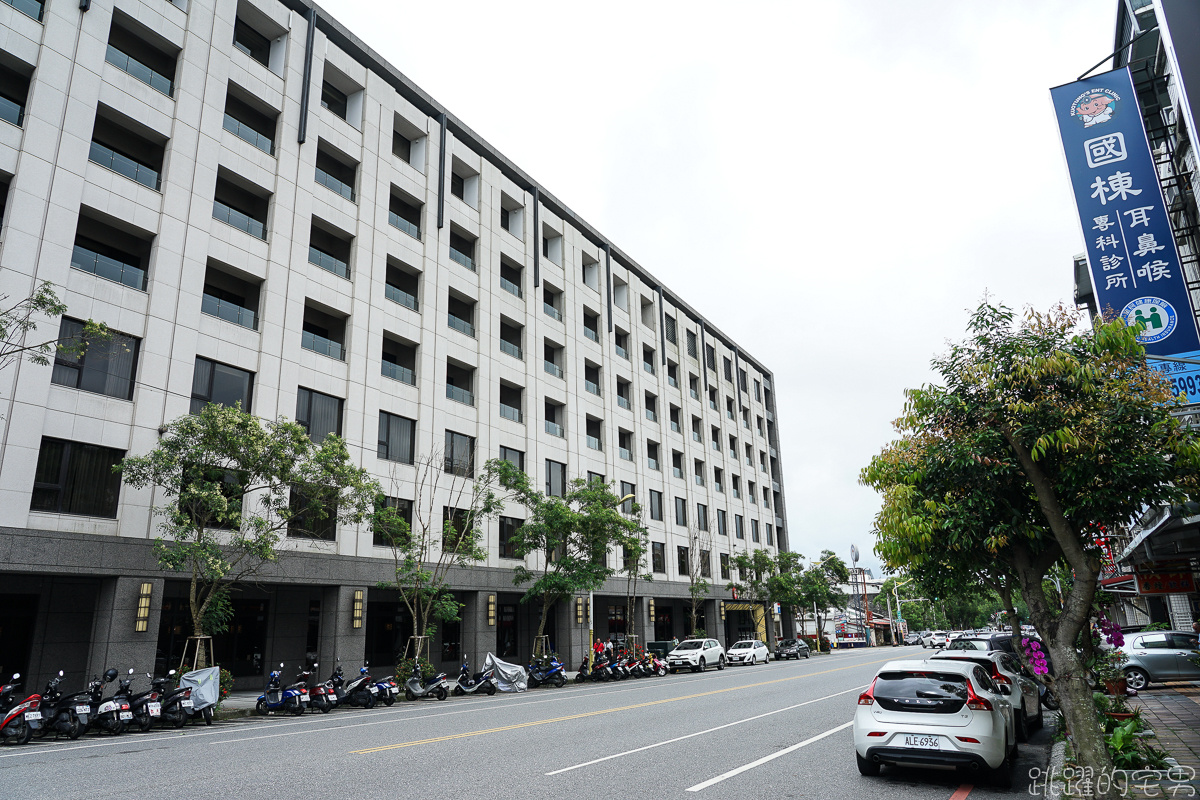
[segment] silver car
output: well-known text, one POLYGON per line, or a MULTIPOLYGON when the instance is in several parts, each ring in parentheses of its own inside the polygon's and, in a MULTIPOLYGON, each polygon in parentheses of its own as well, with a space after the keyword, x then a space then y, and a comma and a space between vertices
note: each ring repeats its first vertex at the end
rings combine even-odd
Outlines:
POLYGON ((1129 658, 1123 669, 1128 687, 1138 690, 1145 688, 1149 683, 1176 680, 1200 680, 1200 668, 1189 659, 1198 645, 1197 634, 1186 631, 1156 631, 1140 633, 1127 634, 1124 645, 1120 648, 1129 658))

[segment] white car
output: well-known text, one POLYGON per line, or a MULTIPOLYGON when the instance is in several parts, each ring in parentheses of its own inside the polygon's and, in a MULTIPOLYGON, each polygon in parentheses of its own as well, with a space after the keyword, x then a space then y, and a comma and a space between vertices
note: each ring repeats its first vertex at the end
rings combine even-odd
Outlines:
POLYGON ((723 647, 714 639, 690 639, 681 642, 667 655, 667 659, 670 672, 674 673, 679 669, 687 668, 694 672, 704 672, 708 666, 715 665, 718 670, 724 670, 726 663, 726 655, 723 647))
POLYGON ((922 646, 926 648, 930 647, 937 648, 944 647, 947 642, 947 633, 944 631, 933 631, 922 639, 922 646))
POLYGON ((730 665, 737 664, 747 664, 752 665, 760 662, 764 664, 768 663, 770 659, 769 650, 764 642, 756 640, 741 640, 732 645, 726 653, 727 661, 730 665))
POLYGON ((959 659, 890 661, 879 670, 868 690, 860 694, 853 722, 853 735, 859 774, 877 776, 882 765, 967 769, 988 772, 996 784, 1004 788, 1010 787, 1017 749, 1009 686, 995 684, 984 667, 971 661, 959 659))
POLYGON ((993 650, 985 653, 977 650, 947 649, 932 655, 931 660, 954 659, 973 661, 988 670, 994 683, 1008 685, 1013 691, 1010 701, 1014 706, 1014 727, 1018 743, 1028 741, 1029 731, 1043 727, 1043 715, 1040 700, 1040 692, 1037 682, 1027 676, 1020 663, 1014 655, 1000 650, 993 650))

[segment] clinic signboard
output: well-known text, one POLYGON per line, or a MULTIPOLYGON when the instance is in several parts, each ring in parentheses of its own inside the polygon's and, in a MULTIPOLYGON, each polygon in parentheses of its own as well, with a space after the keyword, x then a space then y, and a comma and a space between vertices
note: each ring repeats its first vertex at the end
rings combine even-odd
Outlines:
MULTIPOLYGON (((1099 310, 1107 320, 1119 315, 1128 325, 1141 327, 1138 339, 1150 355, 1200 359, 1200 336, 1129 69, 1124 67, 1050 90, 1085 242, 1088 264, 1099 310)), ((1150 360, 1151 364, 1171 378, 1176 392, 1186 394, 1189 403, 1200 403, 1200 365, 1150 360)))

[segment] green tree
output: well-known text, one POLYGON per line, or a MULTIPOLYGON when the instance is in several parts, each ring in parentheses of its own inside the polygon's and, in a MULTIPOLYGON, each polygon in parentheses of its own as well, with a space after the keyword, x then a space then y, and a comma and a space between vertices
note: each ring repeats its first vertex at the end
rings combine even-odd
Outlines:
MULTIPOLYGON (((618 573, 624 575, 626 580, 626 616, 629 634, 639 636, 638 622, 640 617, 636 614, 636 603, 639 581, 653 582, 653 575, 648 560, 650 545, 648 529, 642 526, 625 539, 621 546, 622 560, 618 573)), ((641 507, 630 499, 623 508, 624 513, 640 515, 641 507)))
POLYGON ((818 640, 818 646, 823 647, 821 634, 827 621, 828 612, 832 609, 845 611, 850 598, 839 588, 850 581, 849 570, 842 559, 829 550, 823 550, 820 559, 805 570, 801 575, 798 588, 798 599, 800 607, 805 610, 814 609, 815 636, 818 640))
MULTIPOLYGON (((283 535, 317 538, 326 536, 336 522, 359 523, 369 515, 380 487, 365 471, 352 465, 343 439, 332 434, 317 445, 300 425, 283 419, 265 422, 239 408, 209 404, 197 415, 182 416, 165 427, 155 448, 143 456, 129 456, 116 466, 124 482, 135 488, 156 487, 166 502, 153 509, 162 519, 154 546, 160 567, 187 574, 193 635, 200 636, 220 622, 218 611, 229 588, 259 573, 264 566, 277 560, 283 535)), ((207 666, 207 654, 198 652, 196 666, 207 666)))
POLYGON ((789 551, 779 551, 775 558, 775 570, 768 582, 769 601, 779 603, 784 614, 794 616, 796 612, 802 610, 804 597, 802 589, 804 566, 804 558, 802 554, 789 551))
MULTIPOLYGON (((482 525, 503 510, 503 500, 497 493, 500 466, 497 460, 489 460, 477 474, 473 474, 474 453, 467 458, 449 458, 439 450, 416 459, 416 480, 402 478, 393 470, 386 489, 394 497, 415 489, 416 495, 412 502, 412 524, 382 497, 377 501, 372 521, 374 532, 390 549, 394 560, 394 581, 380 583, 381 588, 396 589, 413 619, 413 637, 432 637, 436 631, 436 622, 458 621, 461 607, 449 588, 447 575, 452 567, 466 568, 486 560, 482 525)), ((412 658, 429 658, 427 639, 417 639, 427 645, 412 658)))
MULTIPOLYGON (((527 475, 506 462, 499 465, 499 482, 512 499, 527 510, 526 519, 512 536, 516 556, 524 560, 514 568, 514 585, 529 585, 521 602, 541 601, 541 617, 535 641, 540 647, 550 607, 561 601, 581 592, 594 591, 618 571, 608 564, 608 549, 627 545, 635 547, 646 531, 637 518, 622 513, 620 499, 601 481, 572 480, 563 497, 546 496, 533 488, 527 475), (525 563, 529 556, 534 556, 532 566, 525 563)), ((640 509, 633 503, 632 513, 636 515, 640 509)))
POLYGON ((1112 766, 1096 721, 1088 675, 1075 647, 1091 645, 1086 634, 1101 563, 1095 536, 1096 527, 1126 524, 1145 505, 1182 502, 1195 492, 1200 468, 1198 437, 1170 415, 1178 403, 1162 375, 1147 367, 1136 331, 1117 320, 1082 331, 1076 312, 1061 306, 1048 313, 1029 312, 1019 323, 1009 309, 984 303, 972 315, 966 339, 932 362, 944 383, 908 391, 904 414, 895 425, 901 435, 864 469, 861 480, 882 494, 876 550, 889 568, 932 573, 949 570, 959 580, 979 580, 994 589, 1011 612, 1018 592, 1054 661, 1058 676, 1053 680, 1081 764, 1098 769, 1112 766), (1045 591, 1047 571, 1062 561, 1074 575, 1061 600, 1045 591))
POLYGON ((56 351, 68 355, 82 356, 89 344, 111 340, 111 331, 103 324, 88 320, 78 335, 67 337, 54 336, 49 338, 36 337, 31 343, 30 336, 37 332, 40 317, 54 319, 67 312, 67 307, 59 298, 52 283, 43 281, 37 285, 33 294, 10 305, 10 295, 0 295, 0 372, 25 357, 38 365, 47 365, 56 351))
POLYGON ((694 527, 688 528, 689 544, 686 549, 686 560, 689 598, 689 638, 698 638, 708 635, 707 631, 702 634, 698 626, 699 610, 712 588, 712 532, 694 527))
POLYGON ((765 604, 769 601, 771 582, 776 572, 776 562, 765 548, 746 551, 739 551, 731 559, 731 565, 736 569, 737 579, 728 581, 725 589, 736 592, 737 598, 750 604, 753 622, 756 628, 762 627, 766 634, 764 638, 769 644, 771 637, 771 632, 766 624, 766 611, 765 604))

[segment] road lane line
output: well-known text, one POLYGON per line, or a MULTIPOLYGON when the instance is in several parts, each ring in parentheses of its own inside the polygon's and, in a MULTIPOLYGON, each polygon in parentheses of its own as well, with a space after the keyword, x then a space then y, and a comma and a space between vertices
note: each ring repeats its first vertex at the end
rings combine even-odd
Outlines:
POLYGON ((949 799, 950 800, 965 800, 973 789, 973 785, 969 784, 964 784, 959 787, 949 799))
POLYGON ((416 740, 372 748, 350 751, 353 754, 368 754, 408 747, 513 730, 637 709, 661 705, 684 700, 710 696, 810 677, 854 668, 871 664, 895 660, 891 657, 871 662, 863 662, 851 666, 839 667, 811 673, 687 695, 614 708, 523 723, 420 740, 416 740))
MULTIPOLYGON (((624 756, 648 750, 728 728, 737 725, 787 711, 866 688, 870 684, 865 684, 844 691, 800 703, 722 725, 671 739, 615 754, 550 772, 544 773, 545 776, 551 776, 593 765, 624 756)), ((951 798, 951 800, 962 800, 959 798, 951 798)))
POLYGON ((839 732, 853 725, 853 721, 850 721, 786 748, 727 772, 701 783, 688 788, 687 792, 697 792, 785 755, 839 732))

